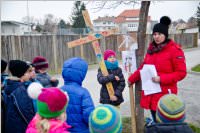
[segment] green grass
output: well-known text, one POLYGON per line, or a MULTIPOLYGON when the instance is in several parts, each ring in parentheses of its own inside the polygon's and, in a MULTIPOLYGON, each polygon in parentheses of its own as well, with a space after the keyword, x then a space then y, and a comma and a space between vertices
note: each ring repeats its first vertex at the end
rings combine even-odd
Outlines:
POLYGON ((131 133, 132 132, 131 129, 131 118, 129 117, 124 117, 122 118, 123 128, 122 133, 131 133))
POLYGON ((200 128, 190 123, 189 125, 190 127, 194 132, 195 133, 200 133, 200 128))
MULTIPOLYGON (((122 118, 123 128, 122 133, 131 133, 131 118, 129 117, 124 117, 122 118)), ((194 133, 200 133, 200 128, 190 123, 189 124, 190 128, 192 129, 194 133)))
POLYGON ((192 71, 199 72, 200 72, 200 64, 197 65, 192 68, 192 71))

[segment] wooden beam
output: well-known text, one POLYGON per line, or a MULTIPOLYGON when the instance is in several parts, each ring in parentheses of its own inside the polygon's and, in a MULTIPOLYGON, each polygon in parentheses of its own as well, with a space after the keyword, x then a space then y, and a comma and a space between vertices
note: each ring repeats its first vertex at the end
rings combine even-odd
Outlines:
POLYGON ((67 43, 68 47, 70 48, 74 47, 88 43, 93 42, 91 41, 95 41, 99 39, 103 36, 106 37, 112 35, 118 31, 118 29, 110 29, 112 30, 104 31, 103 31, 99 33, 94 34, 90 34, 87 36, 83 38, 78 39, 67 43))
MULTIPOLYGON (((95 52, 97 59, 98 62, 103 75, 106 76, 110 75, 109 74, 106 67, 104 60, 104 58, 102 56, 101 50, 99 44, 99 42, 98 41, 94 41, 93 43, 92 41, 93 48, 95 51, 95 52)), ((107 89, 109 94, 109 96, 113 96, 114 95, 114 91, 113 86, 111 82, 110 82, 106 84, 107 89)))

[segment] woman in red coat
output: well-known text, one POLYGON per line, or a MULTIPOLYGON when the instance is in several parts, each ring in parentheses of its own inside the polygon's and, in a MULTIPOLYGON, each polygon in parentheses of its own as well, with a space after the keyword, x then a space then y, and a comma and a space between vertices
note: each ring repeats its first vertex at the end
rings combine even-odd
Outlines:
POLYGON ((143 67, 144 64, 154 64, 157 71, 158 76, 152 78, 152 81, 160 84, 162 91, 159 93, 152 94, 148 95, 144 95, 144 91, 142 91, 141 96, 140 104, 142 108, 149 109, 150 109, 153 119, 156 122, 155 116, 156 112, 157 104, 160 98, 164 95, 169 93, 169 91, 172 93, 177 94, 177 82, 183 79, 186 75, 186 68, 185 57, 183 52, 180 46, 172 40, 168 38, 168 29, 171 22, 170 18, 166 16, 164 16, 160 19, 160 23, 158 23, 154 26, 153 31, 153 40, 149 45, 148 49, 143 62, 140 66, 128 79, 129 85, 131 85, 140 80, 140 71, 143 67))

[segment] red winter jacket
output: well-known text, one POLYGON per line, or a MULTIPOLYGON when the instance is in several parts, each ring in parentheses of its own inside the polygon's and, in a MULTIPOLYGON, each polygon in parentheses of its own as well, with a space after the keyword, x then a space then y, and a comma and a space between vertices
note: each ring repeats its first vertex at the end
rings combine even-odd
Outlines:
MULTIPOLYGON (((152 110, 156 111, 157 104, 160 98, 161 97, 166 94, 169 93, 168 90, 169 88, 171 91, 171 93, 177 94, 177 82, 183 79, 186 75, 186 68, 185 57, 183 52, 179 45, 174 42, 175 41, 170 40, 163 48, 162 50, 156 53, 150 54, 146 54, 143 62, 140 66, 128 79, 129 82, 134 83, 139 80, 140 80, 140 71, 142 68, 144 64, 151 64, 155 65, 157 72, 160 77, 160 84, 162 91, 162 92, 145 96, 143 91, 142 90, 140 104, 143 108, 152 110)), ((148 46, 150 47, 153 45, 152 43, 148 46)))

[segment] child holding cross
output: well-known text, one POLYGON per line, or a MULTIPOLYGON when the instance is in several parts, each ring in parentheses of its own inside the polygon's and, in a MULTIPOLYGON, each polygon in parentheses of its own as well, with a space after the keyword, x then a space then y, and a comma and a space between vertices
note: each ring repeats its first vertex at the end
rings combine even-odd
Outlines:
POLYGON ((104 76, 101 70, 99 68, 98 72, 97 77, 98 82, 102 85, 100 93, 100 103, 105 104, 110 104, 115 106, 119 108, 121 103, 124 101, 122 93, 125 87, 125 80, 123 75, 122 70, 119 66, 118 64, 118 60, 116 58, 116 53, 112 50, 106 50, 104 53, 104 59, 106 67, 108 70, 109 75, 108 76, 104 76), (108 83, 111 82, 113 86, 114 91, 114 95, 110 97, 106 87, 107 82, 108 83))

